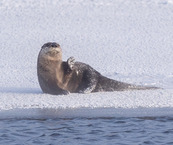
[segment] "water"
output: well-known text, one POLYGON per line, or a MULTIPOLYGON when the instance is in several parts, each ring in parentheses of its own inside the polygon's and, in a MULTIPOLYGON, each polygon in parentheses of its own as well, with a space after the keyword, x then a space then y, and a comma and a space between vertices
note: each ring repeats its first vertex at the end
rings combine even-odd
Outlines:
POLYGON ((63 118, 41 119, 0 119, 0 144, 5 145, 5 144, 12 145, 33 145, 37 144, 54 145, 76 145, 80 144, 89 145, 99 145, 113 145, 117 144, 126 145, 132 144, 133 145, 146 145, 150 144, 152 145, 156 144, 159 145, 168 144, 173 145, 173 138, 172 140, 173 133, 173 117, 98 117, 94 118, 78 117, 72 118, 63 118))

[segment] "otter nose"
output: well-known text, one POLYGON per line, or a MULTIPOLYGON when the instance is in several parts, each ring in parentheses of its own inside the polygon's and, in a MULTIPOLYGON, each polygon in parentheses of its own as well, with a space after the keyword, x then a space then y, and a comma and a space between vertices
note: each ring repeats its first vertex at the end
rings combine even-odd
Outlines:
POLYGON ((51 47, 58 47, 58 44, 56 43, 51 43, 51 47))

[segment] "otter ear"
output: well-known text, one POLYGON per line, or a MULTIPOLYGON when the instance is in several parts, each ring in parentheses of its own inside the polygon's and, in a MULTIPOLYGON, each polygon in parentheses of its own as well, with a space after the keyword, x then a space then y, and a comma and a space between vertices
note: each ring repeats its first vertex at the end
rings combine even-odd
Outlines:
POLYGON ((49 48, 43 45, 41 48, 42 52, 43 50, 47 50, 49 48))
POLYGON ((45 43, 41 48, 41 49, 45 49, 47 47, 47 43, 45 43))

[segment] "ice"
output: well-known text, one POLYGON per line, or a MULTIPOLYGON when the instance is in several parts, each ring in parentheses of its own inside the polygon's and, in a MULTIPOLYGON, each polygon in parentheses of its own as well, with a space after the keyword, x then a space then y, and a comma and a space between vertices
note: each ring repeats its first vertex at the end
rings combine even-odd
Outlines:
POLYGON ((75 109, 84 110, 88 108, 95 112, 95 115, 100 114, 94 109, 105 108, 113 108, 115 113, 119 107, 124 110, 133 109, 140 112, 140 108, 144 108, 148 109, 153 108, 157 110, 166 108, 171 110, 173 106, 173 13, 173 0, 153 0, 149 1, 139 0, 116 0, 102 0, 98 1, 88 0, 47 0, 43 1, 25 0, 14 1, 8 0, 1 0, 0 5, 0 102, 1 115, 5 111, 16 110, 35 109, 51 109, 55 110, 64 109, 67 111, 75 109), (78 61, 86 63, 90 65, 101 73, 106 76, 120 81, 142 85, 151 85, 160 87, 164 89, 142 91, 108 92, 103 93, 83 94, 71 94, 64 96, 54 96, 42 93, 38 83, 36 69, 37 61, 37 57, 41 47, 45 42, 54 41, 60 44, 63 50, 63 61, 72 56, 78 61))

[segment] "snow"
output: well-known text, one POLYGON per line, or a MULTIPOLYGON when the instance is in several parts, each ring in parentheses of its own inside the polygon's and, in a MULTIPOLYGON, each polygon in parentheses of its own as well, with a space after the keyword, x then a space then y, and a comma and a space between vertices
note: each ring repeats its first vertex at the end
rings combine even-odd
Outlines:
POLYGON ((0 110, 1 118, 12 114, 16 116, 29 109, 30 115, 38 114, 37 109, 55 110, 47 112, 53 115, 57 111, 63 110, 60 114, 76 114, 87 114, 92 111, 93 116, 106 116, 106 112, 114 112, 109 114, 117 116, 120 108, 123 114, 135 113, 146 115, 165 115, 173 110, 173 14, 173 0, 132 0, 102 0, 98 1, 92 0, 36 0, 20 0, 16 1, 6 0, 0 0, 0 53, 0 110), (85 94, 71 94, 64 96, 54 96, 42 93, 38 83, 36 70, 37 58, 39 52, 42 45, 50 41, 54 41, 59 43, 63 50, 63 60, 67 60, 70 56, 74 56, 77 61, 80 61, 88 64, 106 76, 120 81, 143 85, 151 85, 163 88, 158 90, 138 91, 112 92, 85 94))

